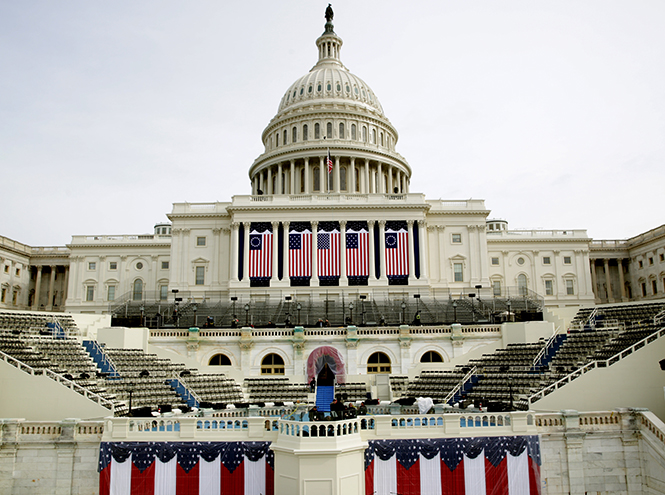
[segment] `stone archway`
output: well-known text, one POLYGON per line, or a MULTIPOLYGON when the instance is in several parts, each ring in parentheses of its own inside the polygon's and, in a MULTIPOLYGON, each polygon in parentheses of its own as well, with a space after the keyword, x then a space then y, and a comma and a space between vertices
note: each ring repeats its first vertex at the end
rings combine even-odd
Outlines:
POLYGON ((326 364, 335 375, 337 383, 345 383, 345 365, 341 355, 333 346, 322 346, 313 350, 310 354, 307 360, 307 378, 308 382, 317 377, 326 364))

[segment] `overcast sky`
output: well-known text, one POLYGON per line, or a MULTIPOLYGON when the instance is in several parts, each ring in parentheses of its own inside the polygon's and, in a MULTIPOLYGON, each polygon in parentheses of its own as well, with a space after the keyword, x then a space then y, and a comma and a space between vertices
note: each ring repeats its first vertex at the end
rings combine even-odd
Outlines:
MULTIPOLYGON (((344 41, 341 57, 347 67, 371 86, 400 135, 397 148, 414 169, 410 189, 432 199, 484 199, 492 217, 507 219, 510 228, 585 229, 595 239, 628 238, 665 222, 665 1, 583 1, 342 1, 333 2, 335 31, 344 41)), ((229 201, 232 195, 250 193, 248 168, 263 149, 259 139, 289 85, 317 63, 316 38, 323 32, 325 1, 112 1, 0 1, 0 208, 0 234, 33 246, 66 244, 75 235, 151 233, 153 224, 164 221, 174 202, 229 201)))

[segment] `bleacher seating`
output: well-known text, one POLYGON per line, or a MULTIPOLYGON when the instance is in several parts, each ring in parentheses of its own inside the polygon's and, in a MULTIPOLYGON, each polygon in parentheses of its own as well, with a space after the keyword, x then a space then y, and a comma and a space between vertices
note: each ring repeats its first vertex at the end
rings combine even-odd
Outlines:
POLYGON ((306 402, 309 386, 303 383, 291 383, 289 379, 285 377, 273 377, 269 378, 245 378, 245 384, 250 402, 278 402, 292 401, 290 402, 301 401, 306 402))

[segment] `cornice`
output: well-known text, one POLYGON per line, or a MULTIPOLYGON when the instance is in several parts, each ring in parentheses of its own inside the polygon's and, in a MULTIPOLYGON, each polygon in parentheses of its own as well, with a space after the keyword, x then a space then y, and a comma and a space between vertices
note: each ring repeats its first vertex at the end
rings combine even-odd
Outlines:
POLYGON ((570 238, 548 237, 543 236, 541 237, 525 237, 513 239, 502 238, 498 239, 487 236, 487 244, 493 244, 510 243, 512 244, 517 243, 521 244, 528 243, 542 243, 546 242, 557 243, 570 243, 568 244, 577 243, 590 244, 592 240, 591 238, 570 238))
POLYGON ((306 211, 315 210, 319 211, 362 210, 390 210, 403 209, 427 211, 431 206, 426 204, 396 205, 388 205, 384 204, 378 205, 369 205, 366 204, 362 205, 304 205, 300 207, 289 205, 282 205, 270 206, 266 205, 254 206, 240 206, 226 208, 230 212, 261 211, 306 211))

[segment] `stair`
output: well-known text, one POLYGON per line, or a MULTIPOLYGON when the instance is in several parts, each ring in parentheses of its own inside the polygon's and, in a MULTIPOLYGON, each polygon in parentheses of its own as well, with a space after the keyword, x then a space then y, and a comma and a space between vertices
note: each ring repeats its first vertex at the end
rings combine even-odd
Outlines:
POLYGON ((173 378, 173 379, 166 380, 176 393, 186 402, 189 407, 199 407, 199 402, 192 392, 181 382, 177 379, 173 378))
POLYGON ((83 346, 89 354, 99 369, 104 373, 108 373, 108 377, 114 379, 119 379, 120 376, 117 370, 104 351, 96 341, 86 340, 82 342, 83 346))
POLYGON ((316 391, 316 402, 317 410, 321 412, 330 412, 330 405, 334 398, 334 386, 317 386, 316 391))

